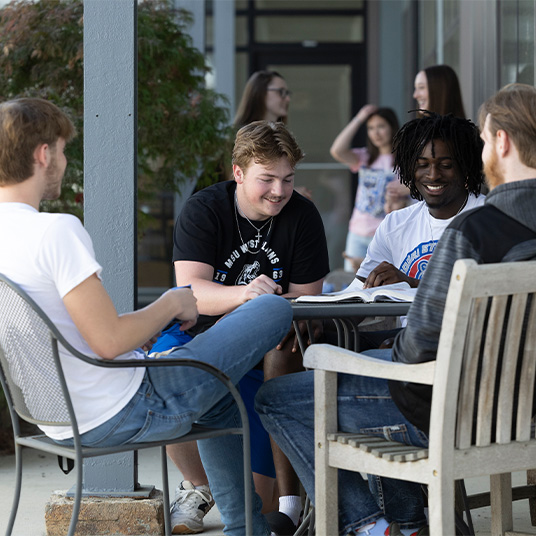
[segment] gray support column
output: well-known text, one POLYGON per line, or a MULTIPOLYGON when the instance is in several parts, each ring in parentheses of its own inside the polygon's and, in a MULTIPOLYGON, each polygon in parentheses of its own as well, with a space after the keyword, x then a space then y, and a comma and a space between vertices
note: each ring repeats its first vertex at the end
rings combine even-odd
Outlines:
POLYGON ((228 97, 230 105, 230 118, 234 117, 235 111, 235 4, 234 0, 218 0, 214 2, 214 58, 216 85, 216 90, 228 97))
MULTIPOLYGON (((93 240, 97 259, 103 267, 103 282, 119 312, 133 311, 136 299, 136 259, 137 121, 137 0, 115 0, 111 2, 99 0, 84 0, 84 210, 85 226, 93 240)), ((135 455, 130 454, 95 459, 84 465, 84 491, 101 492, 106 495, 133 492, 137 483, 135 455)))
POLYGON ((85 225, 93 238, 97 259, 104 267, 104 284, 119 312, 131 311, 135 304, 136 217, 137 161, 136 133, 137 125, 137 0, 116 0, 112 2, 103 2, 99 0, 84 0, 84 113, 85 225))

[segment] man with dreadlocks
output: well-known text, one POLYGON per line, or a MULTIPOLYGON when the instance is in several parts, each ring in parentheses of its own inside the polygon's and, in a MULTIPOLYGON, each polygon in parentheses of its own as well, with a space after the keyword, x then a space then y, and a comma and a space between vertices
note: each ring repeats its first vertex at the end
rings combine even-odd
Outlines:
MULTIPOLYGON (((415 299, 408 313, 407 326, 397 337, 392 350, 372 350, 366 354, 397 362, 414 363, 435 360, 447 293, 454 263, 459 259, 472 257, 478 264, 530 260, 536 259, 536 212, 533 207, 536 196, 536 157, 533 149, 536 142, 536 88, 521 83, 507 86, 485 102, 480 111, 480 126, 484 143, 483 153, 484 171, 491 191, 483 205, 456 218, 444 233, 417 290, 415 299)), ((360 433, 373 429, 391 439, 416 446, 428 447, 431 387, 344 374, 338 374, 338 429, 343 432, 360 433)), ((332 533, 377 536, 422 536, 428 533, 420 484, 372 476, 367 484, 358 473, 339 471, 339 530, 332 533)), ((310 498, 315 496, 314 467, 314 372, 306 371, 270 380, 261 387, 256 398, 256 408, 265 427, 289 458, 310 498)), ((430 167, 441 168, 437 159, 442 153, 440 138, 432 131, 431 137, 420 135, 422 122, 413 124, 401 135, 418 139, 416 165, 432 163, 430 167)), ((470 141, 455 137, 446 138, 447 147, 459 147, 448 154, 463 171, 475 169, 463 164, 471 159, 465 152, 470 141)), ((416 172, 415 187, 428 202, 433 192, 430 179, 420 181, 416 172)), ((449 180, 436 180, 440 190, 450 190, 449 180)), ((455 212, 464 204, 464 198, 456 195, 455 212)), ((433 169, 431 176, 443 171, 433 169)), ((463 174, 470 184, 471 176, 463 174)), ((331 490, 320 490, 326 495, 331 490)))
POLYGON ((357 272, 356 277, 364 282, 365 288, 405 281, 416 288, 441 235, 458 213, 483 205, 484 195, 479 195, 483 181, 481 155, 482 147, 478 129, 471 121, 449 115, 443 116, 425 111, 423 117, 406 123, 397 133, 393 142, 393 149, 395 154, 394 165, 399 174, 401 182, 409 188, 411 196, 420 202, 387 215, 378 228, 368 248, 367 255, 357 272))

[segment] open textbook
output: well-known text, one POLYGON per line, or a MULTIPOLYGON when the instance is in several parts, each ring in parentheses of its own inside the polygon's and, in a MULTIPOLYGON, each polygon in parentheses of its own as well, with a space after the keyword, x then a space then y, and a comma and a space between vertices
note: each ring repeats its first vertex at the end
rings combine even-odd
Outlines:
POLYGON ((418 289, 410 287, 409 283, 403 282, 376 287, 367 289, 363 289, 363 283, 359 280, 356 277, 351 284, 346 288, 340 291, 317 295, 304 295, 295 299, 295 302, 346 302, 350 301, 359 302, 378 302, 382 301, 407 302, 412 302, 418 289))

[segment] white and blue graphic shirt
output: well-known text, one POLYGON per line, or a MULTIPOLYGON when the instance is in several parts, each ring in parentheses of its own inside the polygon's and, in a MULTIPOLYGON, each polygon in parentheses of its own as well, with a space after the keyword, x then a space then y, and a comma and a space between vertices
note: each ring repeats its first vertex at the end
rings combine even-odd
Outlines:
MULTIPOLYGON (((455 217, 444 220, 433 218, 430 214, 424 200, 403 209, 395 211, 387 215, 378 228, 368 248, 366 257, 357 272, 357 276, 366 278, 373 269, 383 261, 389 262, 411 278, 421 279, 439 239, 445 230, 455 217)), ((470 195, 462 213, 484 204, 485 195, 476 196, 470 195)))
POLYGON ((359 212, 368 214, 377 218, 383 218, 385 215, 384 207, 385 201, 385 190, 387 185, 390 181, 395 180, 395 174, 381 169, 374 169, 366 166, 362 166, 359 171, 359 184, 355 202, 355 207, 359 212))

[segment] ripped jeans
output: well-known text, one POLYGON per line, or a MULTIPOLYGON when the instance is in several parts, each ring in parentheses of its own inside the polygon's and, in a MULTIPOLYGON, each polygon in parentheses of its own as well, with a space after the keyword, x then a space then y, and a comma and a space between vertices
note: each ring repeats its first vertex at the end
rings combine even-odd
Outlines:
MULTIPOLYGON (((314 403, 313 370, 275 378, 266 382, 258 392, 255 406, 266 429, 289 458, 310 498, 314 500, 314 403)), ((341 535, 352 534, 362 526, 381 517, 398 522, 402 528, 420 527, 426 524, 422 492, 419 484, 370 475, 368 484, 359 473, 339 470, 339 526, 341 535)), ((426 435, 405 418, 392 400, 386 380, 343 374, 338 375, 338 430, 344 432, 373 434, 412 445, 425 447, 429 444, 426 435)), ((375 357, 390 360, 390 350, 372 350, 364 353, 375 357)))

